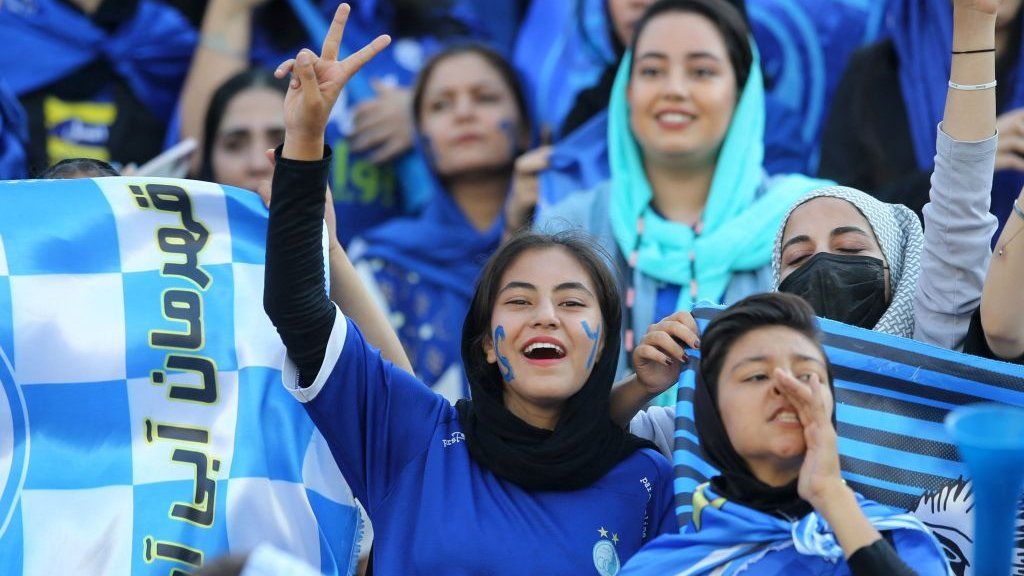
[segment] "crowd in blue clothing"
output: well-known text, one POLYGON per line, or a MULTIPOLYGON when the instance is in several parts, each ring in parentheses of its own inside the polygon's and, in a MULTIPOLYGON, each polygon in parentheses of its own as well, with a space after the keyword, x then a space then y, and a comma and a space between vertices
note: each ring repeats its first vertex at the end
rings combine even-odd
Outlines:
MULTIPOLYGON (((126 174, 193 177, 259 192, 270 207, 267 310, 288 348, 296 398, 305 403, 375 528, 372 567, 385 574, 456 570, 449 573, 572 573, 581 563, 602 573, 632 573, 663 573, 667 566, 732 574, 759 563, 764 574, 843 561, 836 574, 930 574, 945 567, 933 537, 916 519, 842 491, 842 513, 805 485, 800 465, 767 472, 755 465, 720 406, 732 381, 714 374, 701 383, 717 420, 699 433, 723 475, 694 494, 694 525, 677 527, 671 505, 672 471, 656 438, 673 437, 674 376, 650 365, 657 358, 678 373, 687 350, 701 345, 689 310, 700 300, 731 306, 722 317, 817 316, 1000 360, 1024 362, 1024 315, 1000 313, 1024 303, 1012 280, 1024 263, 1010 247, 1024 223, 1020 197, 1024 175, 1024 9, 1020 0, 988 0, 992 14, 948 0, 354 0, 340 42, 341 58, 371 44, 375 54, 329 98, 329 114, 305 125, 323 143, 321 156, 295 155, 297 104, 284 96, 310 87, 298 80, 336 30, 340 0, 209 0, 198 14, 183 0, 2 0, 0 18, 0 179, 58 177, 52 166, 84 156, 126 174), (593 342, 584 377, 554 411, 557 426, 536 423, 537 392, 512 375, 521 366, 501 348, 506 325, 491 326, 493 317, 530 299, 498 301, 506 275, 537 254, 538 278, 533 291, 576 286, 596 300, 574 337, 593 342), (271 245, 297 219, 282 181, 313 192, 311 207, 323 204, 321 174, 328 187, 326 212, 332 215, 329 294, 296 264, 274 264, 271 245), (401 347, 391 352, 334 294, 339 257, 375 303, 401 347), (435 529, 444 523, 472 534, 473 546, 457 543, 435 529), (588 428, 580 415, 610 412, 619 425, 588 428), (584 433, 608 442, 604 454, 581 455, 584 433), (581 230, 602 249, 591 254, 565 234, 581 230), (306 317, 320 332, 296 328, 293 317, 306 317), (151 159, 193 145, 169 163, 151 159), (836 518, 864 520, 854 526, 836 527, 836 518), (499 540, 515 538, 520 555, 499 540), (735 534, 757 534, 737 544, 735 534)), ((815 326, 774 317, 719 336, 725 350, 786 328, 819 366, 828 367, 815 326)), ((782 378, 778 388, 805 418, 827 423, 835 403, 782 378)), ((524 371, 567 356, 560 344, 532 339, 524 371), (529 356, 549 345, 555 356, 529 356)), ((835 430, 823 424, 803 450, 831 467, 835 430)), ((804 374, 831 387, 832 372, 804 374)), ((838 458, 821 483, 838 480, 838 458)))

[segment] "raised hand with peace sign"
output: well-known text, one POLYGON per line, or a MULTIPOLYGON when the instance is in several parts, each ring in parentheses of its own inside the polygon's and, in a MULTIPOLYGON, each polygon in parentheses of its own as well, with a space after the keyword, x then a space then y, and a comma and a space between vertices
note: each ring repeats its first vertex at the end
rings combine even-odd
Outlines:
POLYGON ((322 46, 320 57, 305 48, 295 58, 282 63, 274 73, 278 78, 293 73, 284 104, 286 133, 282 157, 300 160, 314 160, 322 157, 324 133, 330 112, 347 82, 370 60, 390 44, 391 38, 386 35, 379 36, 358 51, 339 61, 339 48, 350 11, 349 5, 343 3, 338 7, 322 46))

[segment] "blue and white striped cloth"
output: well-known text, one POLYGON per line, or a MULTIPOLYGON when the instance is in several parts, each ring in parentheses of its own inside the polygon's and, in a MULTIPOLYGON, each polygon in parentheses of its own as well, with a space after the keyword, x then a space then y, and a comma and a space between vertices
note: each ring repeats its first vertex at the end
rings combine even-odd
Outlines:
POLYGON ((170 179, 106 178, 91 180, 0 182, 0 568, 2 574, 187 574, 221 554, 246 552, 265 542, 281 548, 330 575, 352 573, 360 534, 359 511, 324 441, 304 411, 279 384, 284 348, 262 308, 266 211, 256 194, 213 184, 170 179))

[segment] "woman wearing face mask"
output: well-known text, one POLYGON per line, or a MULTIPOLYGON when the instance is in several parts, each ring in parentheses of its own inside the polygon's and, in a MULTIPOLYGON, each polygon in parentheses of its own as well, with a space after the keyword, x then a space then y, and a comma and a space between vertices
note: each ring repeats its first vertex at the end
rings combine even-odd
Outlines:
POLYGON ((388 314, 407 351, 419 378, 452 401, 469 395, 460 359, 461 327, 480 267, 501 242, 501 211, 511 179, 513 161, 518 150, 524 149, 529 141, 529 117, 521 87, 511 66, 496 52, 476 43, 445 49, 425 65, 413 91, 413 111, 422 148, 432 167, 431 200, 420 217, 396 220, 369 231, 354 242, 349 253, 365 281, 388 314))
POLYGON ((848 487, 842 479, 838 454, 832 374, 813 311, 803 300, 783 293, 754 295, 726 309, 710 322, 703 334, 699 376, 694 394, 694 414, 698 440, 710 463, 720 472, 708 483, 697 487, 693 497, 693 519, 680 533, 661 536, 627 563, 621 576, 645 574, 812 574, 844 576, 895 576, 952 574, 937 539, 913 516, 867 500, 848 487))
POLYGON ((882 203, 861 192, 840 186, 810 192, 791 209, 778 236, 773 262, 778 289, 804 296, 820 316, 952 349, 961 349, 973 313, 977 310, 991 253, 989 246, 997 221, 989 212, 993 168, 997 152, 994 37, 1000 0, 955 0, 954 9, 953 58, 943 122, 939 124, 929 203, 924 207, 924 234, 914 214, 903 205, 882 203))
POLYGON ((654 321, 701 300, 729 303, 771 287, 771 243, 785 209, 803 193, 824 183, 797 175, 766 178, 763 170, 764 98, 763 83, 743 17, 725 0, 663 0, 651 6, 637 25, 632 48, 622 61, 609 109, 609 137, 612 179, 588 192, 577 193, 538 215, 537 229, 577 227, 594 234, 614 256, 621 284, 626 287, 623 367, 639 336, 654 321))
POLYGON ((274 77, 272 72, 259 68, 250 68, 227 80, 212 96, 205 120, 204 140, 198 178, 204 180, 256 191, 261 181, 269 179, 273 170, 266 157, 266 150, 277 147, 284 138, 284 118, 280 112, 288 82, 274 77))
POLYGON ((265 307, 288 349, 284 383, 296 398, 303 401, 357 497, 365 505, 375 530, 373 566, 380 573, 510 574, 587 573, 613 574, 644 542, 673 527, 669 463, 607 419, 607 399, 618 351, 620 308, 614 279, 599 255, 584 242, 565 236, 555 237, 533 234, 514 239, 497 251, 482 272, 463 328, 462 353, 474 398, 455 407, 407 373, 386 362, 365 341, 358 327, 338 312, 325 293, 320 243, 323 195, 330 159, 323 135, 329 112, 348 78, 388 43, 385 36, 341 62, 335 61, 348 5, 341 5, 318 59, 306 50, 299 55, 285 104, 286 134, 276 167, 267 243, 265 307))

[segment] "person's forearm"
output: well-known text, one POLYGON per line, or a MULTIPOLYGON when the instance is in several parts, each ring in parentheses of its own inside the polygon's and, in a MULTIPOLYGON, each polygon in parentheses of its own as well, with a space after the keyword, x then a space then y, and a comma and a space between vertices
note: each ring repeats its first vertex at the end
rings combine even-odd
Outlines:
MULTIPOLYGON (((215 91, 228 79, 247 67, 251 41, 252 9, 238 0, 210 0, 201 27, 201 35, 187 76, 184 82, 180 101, 181 113, 180 139, 194 138, 201 148, 204 141, 204 122, 210 99, 215 91)), ((197 173, 203 150, 198 150, 193 156, 192 172, 197 173)))
POLYGON ((854 492, 844 484, 839 484, 828 494, 823 496, 820 502, 812 504, 820 515, 826 520, 833 531, 847 559, 860 549, 873 543, 882 537, 864 514, 857 502, 854 492))
MULTIPOLYGON (((1021 283, 1024 278, 1024 237, 1018 237, 1024 230, 1024 219, 1014 211, 1010 215, 996 245, 996 250, 992 257, 984 285, 981 306, 981 322, 987 342, 993 353, 1003 359, 1015 359, 1024 355, 1024 290, 1021 283)), ((1024 192, 1016 200, 1017 206, 1024 207, 1024 192)))
MULTIPOLYGON (((990 137, 995 133, 996 111, 996 89, 968 90, 948 88, 943 124, 945 132, 955 140, 966 141, 976 141, 990 137)), ((968 9, 955 8, 952 50, 956 52, 994 49, 995 15, 968 9)), ((966 54, 953 54, 950 81, 962 85, 976 85, 988 83, 995 79, 995 51, 988 51, 966 54)))
POLYGON ((610 396, 610 413, 612 421, 623 428, 627 428, 635 415, 649 402, 656 396, 648 391, 639 381, 635 374, 631 375, 613 385, 610 396))
POLYGON ((382 356, 396 366, 411 374, 415 373, 398 337, 387 318, 361 281, 357 272, 340 243, 333 243, 329 251, 331 282, 330 298, 339 308, 343 314, 359 326, 368 342, 380 349, 382 356))
MULTIPOLYGON (((325 290, 325 276, 321 240, 324 211, 324 193, 330 160, 321 148, 317 158, 309 158, 283 152, 277 161, 273 179, 273 195, 267 233, 264 290, 264 309, 277 330, 300 376, 299 385, 304 387, 312 384, 325 358, 326 348, 336 317, 336 311, 325 290)), ((292 148, 303 149, 302 143, 293 143, 292 148)))

